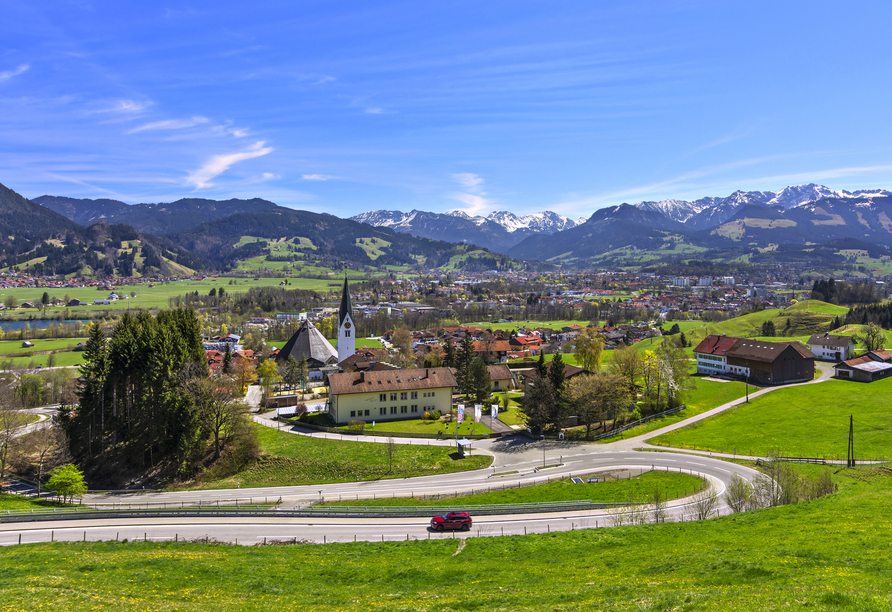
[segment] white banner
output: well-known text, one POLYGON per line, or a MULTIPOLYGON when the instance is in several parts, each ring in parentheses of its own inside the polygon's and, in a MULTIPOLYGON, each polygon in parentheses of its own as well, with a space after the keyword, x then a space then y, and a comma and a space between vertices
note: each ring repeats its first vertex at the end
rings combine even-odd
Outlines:
POLYGON ((457 406, 457 421, 459 424, 463 423, 465 414, 465 407, 462 403, 457 406))
POLYGON ((491 416, 493 421, 497 420, 499 411, 499 407, 497 404, 493 404, 492 406, 491 404, 491 416))
POLYGON ((474 407, 474 422, 478 424, 481 420, 482 416, 482 405, 476 404, 474 407))

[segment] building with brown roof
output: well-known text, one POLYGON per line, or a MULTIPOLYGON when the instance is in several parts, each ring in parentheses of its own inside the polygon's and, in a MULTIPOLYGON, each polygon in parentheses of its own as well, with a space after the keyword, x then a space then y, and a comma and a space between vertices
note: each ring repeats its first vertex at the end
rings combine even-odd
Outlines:
POLYGON ((352 420, 377 421, 391 421, 404 419, 419 418, 427 411, 439 410, 442 414, 448 413, 452 407, 452 395, 457 382, 449 368, 419 368, 406 370, 372 371, 329 374, 328 378, 331 398, 329 412, 331 419, 338 424, 345 424, 352 420))
POLYGON ((892 375, 892 353, 882 349, 870 351, 866 354, 834 365, 836 378, 866 382, 872 382, 892 375))
POLYGON ((697 373, 711 375, 730 375, 743 377, 760 384, 773 385, 807 381, 814 379, 814 368, 815 354, 798 342, 771 342, 725 336, 710 335, 694 349, 697 359, 697 373))

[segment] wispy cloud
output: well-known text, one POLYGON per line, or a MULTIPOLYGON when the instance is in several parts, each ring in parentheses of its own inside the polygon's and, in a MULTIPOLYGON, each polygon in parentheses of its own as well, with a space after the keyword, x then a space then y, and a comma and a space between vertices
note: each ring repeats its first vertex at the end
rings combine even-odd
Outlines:
POLYGON ((483 214, 493 201, 485 197, 487 193, 482 190, 484 179, 478 175, 473 173, 459 173, 451 175, 453 179, 466 189, 464 192, 452 194, 452 198, 464 204, 466 208, 459 209, 472 216, 483 214))
POLYGON ((189 174, 186 179, 187 184, 194 185, 196 189, 212 186, 211 180, 226 171, 233 165, 239 162, 263 156, 270 153, 275 149, 265 146, 265 141, 259 141, 244 151, 213 156, 199 169, 189 174))
POLYGON ((136 113, 144 110, 154 103, 151 101, 142 101, 142 102, 126 99, 128 100, 120 100, 110 108, 104 109, 99 112, 113 112, 136 113))
POLYGON ((322 181, 335 180, 340 177, 335 176, 320 174, 303 174, 302 177, 303 180, 312 181, 322 181))
POLYGON ((164 120, 145 124, 132 129, 127 132, 129 134, 146 131, 161 130, 174 130, 187 128, 202 124, 209 123, 209 118, 198 116, 194 116, 189 119, 177 120, 164 120))
POLYGON ((21 64, 12 70, 0 72, 0 82, 3 82, 21 74, 28 70, 30 66, 29 64, 21 64))

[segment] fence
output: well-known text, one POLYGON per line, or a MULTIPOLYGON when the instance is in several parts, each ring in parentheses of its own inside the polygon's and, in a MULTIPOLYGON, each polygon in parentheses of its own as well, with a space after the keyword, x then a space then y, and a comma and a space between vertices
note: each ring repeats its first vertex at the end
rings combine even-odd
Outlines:
MULTIPOLYGON (((339 428, 322 426, 293 419, 279 417, 282 422, 316 431, 344 435, 389 437, 398 438, 414 438, 444 440, 451 439, 452 436, 447 435, 405 432, 389 432, 381 430, 369 431, 353 429, 343 429, 339 428)), ((462 435, 463 438, 467 438, 473 440, 477 440, 501 437, 505 435, 513 435, 517 432, 494 432, 487 434, 462 435)))
POLYGON ((676 408, 671 409, 652 415, 643 418, 623 426, 598 435, 592 438, 592 441, 596 441, 616 435, 617 435, 637 426, 667 415, 674 414, 687 408, 685 404, 676 408))

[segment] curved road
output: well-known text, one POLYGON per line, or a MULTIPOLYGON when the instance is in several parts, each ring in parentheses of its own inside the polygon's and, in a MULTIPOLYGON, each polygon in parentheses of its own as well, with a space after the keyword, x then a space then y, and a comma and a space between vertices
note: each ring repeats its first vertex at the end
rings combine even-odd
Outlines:
MULTIPOLYGON (((705 477, 720 496, 735 473, 751 482, 758 472, 746 467, 701 455, 648 445, 646 440, 724 411, 745 401, 736 400, 707 412, 647 434, 607 444, 577 443, 566 441, 531 441, 519 436, 476 442, 474 451, 493 455, 492 467, 471 472, 403 479, 319 485, 173 492, 147 492, 84 496, 84 503, 99 507, 153 507, 243 503, 266 503, 288 507, 298 507, 321 501, 464 493, 529 484, 558 478, 611 471, 622 478, 653 469, 679 471, 705 477)), ((48 540, 167 539, 215 539, 249 545, 272 539, 323 542, 365 540, 375 541, 518 534, 608 526, 635 517, 618 517, 616 511, 590 510, 554 513, 490 516, 475 518, 474 528, 468 534, 431 533, 426 518, 362 519, 284 518, 193 518, 115 519, 112 525, 99 520, 0 525, 0 545, 48 540)), ((692 495, 669 503, 666 520, 690 520, 696 513, 692 495)), ((292 430, 292 434, 341 438, 347 443, 359 443, 355 437, 292 430)), ((452 445, 454 441, 396 439, 396 443, 452 445)), ((829 379, 832 369, 820 363, 821 377, 803 384, 815 384, 829 379)), ((276 428, 276 422, 259 416, 254 420, 276 428)), ((363 437, 361 442, 384 442, 386 438, 363 437)), ((749 394, 753 397, 775 390, 768 387, 749 394)), ((728 511, 722 500, 716 509, 720 514, 728 511)))

